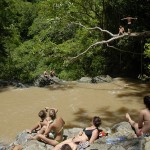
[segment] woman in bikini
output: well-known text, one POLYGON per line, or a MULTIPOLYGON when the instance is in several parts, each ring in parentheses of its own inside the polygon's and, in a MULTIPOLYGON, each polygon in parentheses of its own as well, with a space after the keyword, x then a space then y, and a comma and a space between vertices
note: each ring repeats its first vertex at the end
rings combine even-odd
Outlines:
MULTIPOLYGON (((37 133, 35 136, 31 136, 27 139, 34 139, 41 140, 45 142, 50 144, 51 142, 52 141, 52 142, 51 146, 54 142, 55 144, 55 140, 49 140, 51 139, 46 138, 46 136, 51 130, 60 129, 58 132, 58 136, 56 133, 56 141, 57 139, 59 140, 61 136, 62 135, 63 135, 62 124, 64 124, 64 121, 60 118, 56 118, 56 114, 58 111, 59 110, 55 108, 51 108, 45 107, 45 110, 41 110, 38 114, 38 115, 41 119, 41 121, 37 124, 30 130, 26 130, 26 132, 31 133, 34 131, 34 132, 38 132, 37 133), (61 126, 61 128, 58 127, 61 126), (49 115, 48 117, 46 116, 49 115), (42 135, 43 134, 45 135, 42 135)), ((23 149, 22 145, 14 145, 11 150, 21 150, 23 149)))
POLYGON ((63 139, 63 128, 65 123, 63 119, 60 117, 56 117, 56 113, 55 110, 51 109, 49 113, 50 117, 53 118, 54 118, 53 121, 50 122, 48 126, 45 127, 45 132, 43 129, 44 133, 44 134, 39 133, 39 134, 34 135, 36 136, 30 136, 29 140, 30 139, 37 140, 41 140, 46 143, 51 145, 54 146, 61 142, 63 139), (52 132, 54 133, 54 137, 52 140, 49 136, 49 133, 52 132))
POLYGON ((72 149, 72 150, 76 150, 78 145, 80 144, 78 143, 86 143, 88 141, 89 143, 93 143, 95 140, 99 138, 99 129, 98 129, 101 124, 101 120, 100 117, 96 116, 94 118, 93 116, 92 122, 92 126, 88 127, 83 129, 83 131, 80 131, 79 134, 72 138, 70 138, 66 140, 55 146, 54 150, 60 150, 62 146, 62 145, 67 144, 69 144, 72 149))
POLYGON ((42 133, 43 133, 43 130, 45 127, 46 126, 51 122, 52 122, 53 119, 56 119, 52 117, 54 116, 49 116, 49 112, 52 108, 55 112, 56 114, 58 111, 58 109, 54 108, 45 107, 45 109, 41 110, 38 114, 38 115, 41 119, 40 122, 39 122, 31 129, 27 129, 26 132, 29 133, 35 132, 42 133))
POLYGON ((149 134, 150 136, 150 96, 145 96, 144 99, 144 103, 146 107, 146 108, 140 111, 139 119, 138 123, 137 123, 131 119, 130 115, 127 113, 126 116, 127 119, 131 125, 134 129, 136 133, 137 137, 138 136, 149 134))

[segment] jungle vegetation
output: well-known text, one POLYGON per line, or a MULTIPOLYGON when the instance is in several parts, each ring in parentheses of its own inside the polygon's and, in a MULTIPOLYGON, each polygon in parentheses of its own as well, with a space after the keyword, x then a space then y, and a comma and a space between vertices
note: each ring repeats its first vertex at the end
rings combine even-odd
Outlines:
POLYGON ((57 75, 60 79, 71 80, 76 80, 83 76, 88 76, 92 77, 100 75, 107 74, 114 77, 119 76, 137 78, 139 74, 150 76, 150 36, 125 36, 108 44, 116 48, 109 47, 105 44, 94 46, 86 53, 74 61, 70 61, 70 58, 77 56, 85 50, 91 45, 96 42, 106 40, 110 38, 107 34, 98 30, 89 30, 77 24, 80 23, 88 28, 95 27, 99 27, 114 34, 118 34, 119 25, 125 26, 125 31, 127 31, 127 21, 121 19, 130 15, 139 19, 132 21, 133 28, 132 32, 136 32, 141 33, 150 31, 150 4, 149 0, 68 0, 0 0, 0 75, 0 79, 9 80, 18 80, 24 82, 32 82, 34 78, 45 70, 49 71, 54 68, 57 75))

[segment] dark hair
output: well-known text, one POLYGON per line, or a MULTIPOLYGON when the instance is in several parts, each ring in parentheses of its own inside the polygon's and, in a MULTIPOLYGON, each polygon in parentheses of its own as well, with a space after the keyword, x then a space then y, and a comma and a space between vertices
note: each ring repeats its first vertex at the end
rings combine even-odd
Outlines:
POLYGON ((144 103, 149 110, 150 110, 150 96, 145 96, 144 99, 144 103))
POLYGON ((96 126, 94 127, 99 127, 101 124, 101 118, 97 116, 94 116, 93 119, 93 124, 96 126))
POLYGON ((71 146, 68 144, 64 144, 63 146, 62 144, 61 150, 72 150, 71 146))
POLYGON ((53 121, 56 117, 56 114, 55 109, 50 109, 49 111, 49 115, 53 121), (52 110, 53 114, 52 116, 50 112, 51 112, 52 110))
POLYGON ((38 115, 41 119, 45 119, 47 115, 45 110, 41 110, 38 114, 38 115))

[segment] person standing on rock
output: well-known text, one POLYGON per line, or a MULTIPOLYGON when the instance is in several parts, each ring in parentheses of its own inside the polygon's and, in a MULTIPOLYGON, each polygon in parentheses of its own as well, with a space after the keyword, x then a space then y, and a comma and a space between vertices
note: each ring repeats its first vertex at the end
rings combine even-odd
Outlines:
POLYGON ((129 122, 134 129, 136 133, 137 136, 140 136, 148 134, 150 135, 150 96, 145 96, 144 99, 144 103, 146 107, 145 109, 141 110, 139 116, 139 120, 137 124, 134 120, 133 121, 128 113, 126 113, 126 117, 129 122))

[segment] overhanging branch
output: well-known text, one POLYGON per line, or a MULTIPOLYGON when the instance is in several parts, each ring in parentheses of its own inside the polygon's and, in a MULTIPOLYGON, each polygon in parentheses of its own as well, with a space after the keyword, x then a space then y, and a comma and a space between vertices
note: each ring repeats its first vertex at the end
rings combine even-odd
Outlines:
POLYGON ((78 56, 72 57, 71 56, 70 61, 74 61, 78 58, 83 55, 87 52, 94 46, 105 44, 109 47, 114 48, 114 47, 108 45, 108 43, 109 43, 115 40, 122 38, 126 36, 139 36, 150 37, 150 31, 148 31, 137 33, 129 33, 131 34, 125 33, 121 35, 115 34, 114 34, 107 30, 103 30, 102 28, 98 27, 88 28, 83 25, 80 23, 73 23, 79 25, 87 29, 88 30, 93 30, 97 29, 101 31, 102 32, 104 32, 110 35, 111 38, 107 40, 103 40, 95 43, 91 45, 84 51, 77 55, 78 56))

